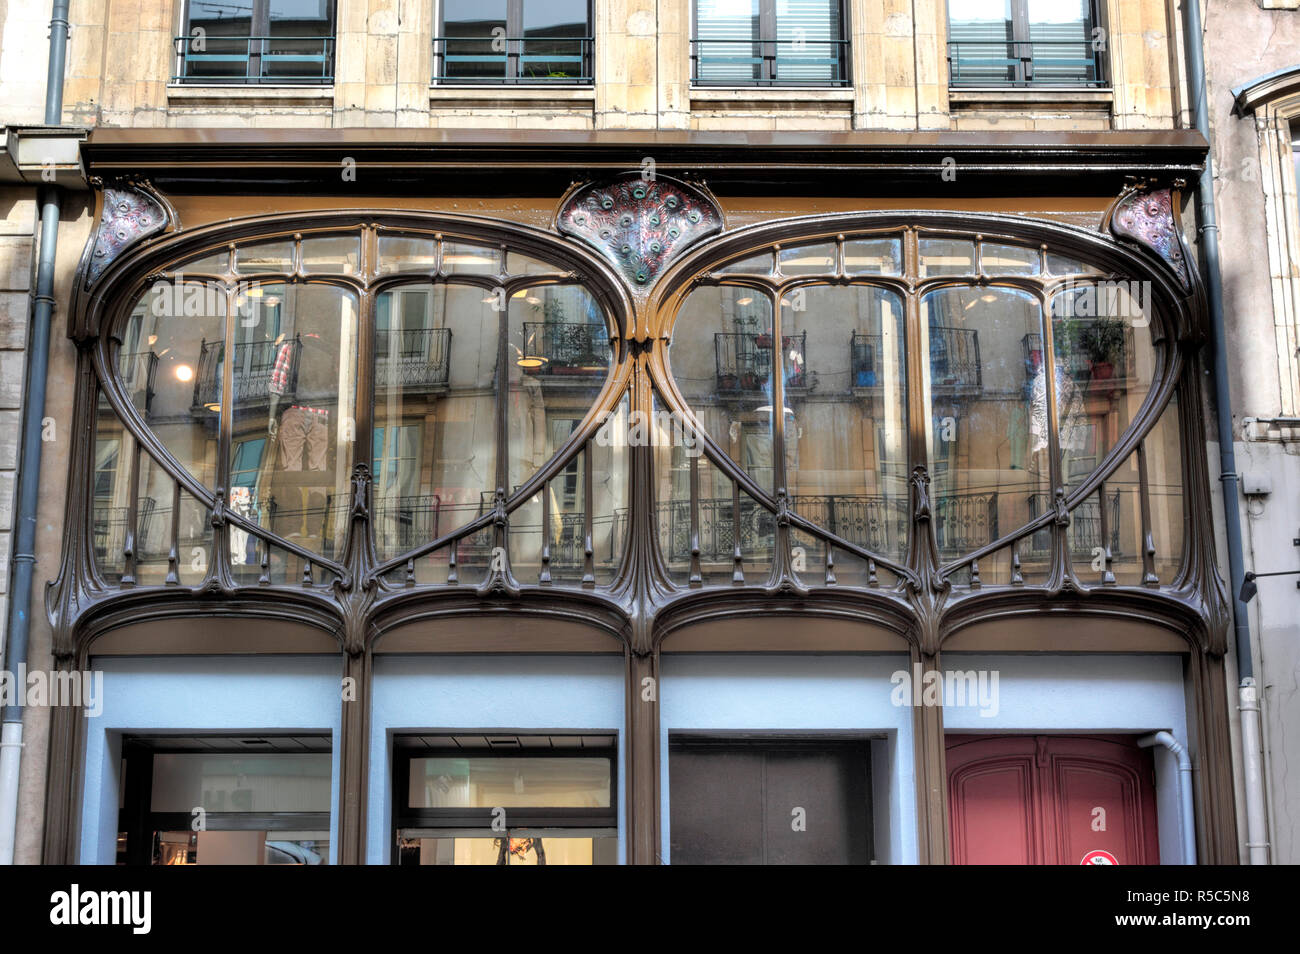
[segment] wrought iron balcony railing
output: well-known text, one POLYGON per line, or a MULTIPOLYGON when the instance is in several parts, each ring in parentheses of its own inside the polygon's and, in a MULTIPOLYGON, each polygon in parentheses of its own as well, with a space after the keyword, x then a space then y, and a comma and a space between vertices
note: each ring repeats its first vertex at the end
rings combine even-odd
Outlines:
POLYGON ((691 44, 692 82, 698 86, 801 86, 841 87, 849 85, 848 58, 849 41, 793 37, 789 39, 694 39, 691 44))
POLYGON ((172 83, 199 85, 289 84, 302 85, 330 85, 333 81, 334 51, 335 38, 331 36, 300 37, 262 36, 220 36, 205 34, 173 38, 176 62, 172 83))
MULTIPOLYGON (((848 541, 878 554, 899 554, 905 550, 909 514, 906 496, 851 495, 795 495, 790 499, 795 512, 848 541)), ((706 564, 731 562, 738 533, 743 554, 770 559, 776 516, 748 497, 741 497, 739 522, 734 520, 733 498, 700 498, 699 503, 699 535, 700 561, 706 564)), ((945 495, 935 499, 935 528, 940 550, 947 556, 957 556, 988 544, 998 538, 997 491, 945 495)), ((657 505, 659 526, 667 560, 675 563, 691 559, 691 518, 689 501, 675 500, 657 505)))
POLYGON ((441 329, 377 330, 375 342, 375 379, 377 388, 401 388, 409 390, 445 387, 448 383, 452 331, 446 327, 441 329))
MULTIPOLYGON (((269 403, 272 380, 279 353, 286 348, 282 399, 292 399, 296 392, 302 341, 296 337, 292 342, 261 341, 236 344, 234 349, 235 363, 233 370, 233 400, 235 405, 252 405, 269 403)), ((219 405, 224 371, 225 346, 221 341, 208 342, 202 341, 195 382, 192 411, 211 410, 219 405)))
MULTIPOLYGON (((715 333, 716 390, 720 393, 762 392, 769 387, 773 363, 774 337, 770 334, 747 332, 715 333)), ((787 388, 807 388, 806 331, 797 335, 788 335, 782 337, 782 351, 785 358, 787 388)))
MULTIPOLYGON (((125 547, 130 514, 130 507, 102 507, 97 504, 94 509, 92 529, 93 543, 96 557, 102 560, 122 553, 125 547)), ((140 541, 150 539, 157 502, 151 497, 140 497, 137 502, 137 522, 135 540, 140 541)))
POLYGON ((438 37, 433 40, 433 81, 438 84, 460 85, 471 84, 511 84, 590 85, 593 80, 593 37, 543 36, 521 37, 438 37))
POLYGON ((610 360, 610 345, 606 325, 594 322, 524 322, 523 329, 525 346, 526 372, 537 375, 604 375, 610 360))
MULTIPOLYGON (((1091 496, 1079 504, 1070 514, 1069 540, 1071 557, 1077 560, 1092 560, 1098 548, 1108 546, 1113 557, 1121 556, 1120 513, 1121 492, 1117 490, 1107 494, 1104 516, 1097 496, 1091 496)), ((1047 559, 1051 554, 1051 528, 1045 528, 1029 536, 1028 545, 1022 552, 1025 557, 1032 559, 1047 559)), ((1032 494, 1029 501, 1031 518, 1036 518, 1050 506, 1049 494, 1032 494)))
POLYGON ((982 374, 978 330, 936 325, 929 325, 931 385, 939 388, 974 389, 982 388, 982 374))
POLYGON ((1095 49, 1090 39, 1012 41, 1003 39, 990 38, 949 41, 947 55, 950 85, 959 87, 1002 86, 1051 86, 1100 87, 1105 85, 1101 51, 1095 49))

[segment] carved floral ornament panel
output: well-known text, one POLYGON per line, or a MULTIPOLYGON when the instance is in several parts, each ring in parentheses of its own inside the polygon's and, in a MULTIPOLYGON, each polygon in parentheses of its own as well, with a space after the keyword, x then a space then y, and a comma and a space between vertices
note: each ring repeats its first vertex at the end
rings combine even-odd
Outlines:
POLYGON ((1099 585, 1164 585, 1177 578, 1184 551, 1183 437, 1172 398, 1180 364, 1168 341, 1184 334, 1168 282, 1151 283, 1114 244, 1064 227, 982 220, 985 232, 955 215, 842 216, 723 235, 717 204, 695 187, 630 178, 570 193, 557 216, 557 229, 599 260, 530 233, 522 244, 436 223, 334 227, 303 221, 226 241, 195 243, 137 284, 101 354, 110 377, 98 404, 88 532, 97 573, 107 585, 327 586, 353 578, 357 517, 368 531, 369 563, 381 587, 430 585, 622 587, 639 528, 649 528, 666 587, 688 588, 789 579, 886 591, 915 578, 919 533, 933 538, 932 560, 952 586, 970 590, 1050 584, 1065 569, 1099 585), (609 268, 658 304, 672 336, 636 358, 625 348, 609 268), (650 370, 655 405, 636 406, 625 384, 633 362, 650 370), (648 446, 654 473, 648 495, 632 497, 634 448, 648 446), (352 506, 358 474, 369 491, 368 507, 352 506), (919 485, 927 496, 923 520, 915 503, 919 485))

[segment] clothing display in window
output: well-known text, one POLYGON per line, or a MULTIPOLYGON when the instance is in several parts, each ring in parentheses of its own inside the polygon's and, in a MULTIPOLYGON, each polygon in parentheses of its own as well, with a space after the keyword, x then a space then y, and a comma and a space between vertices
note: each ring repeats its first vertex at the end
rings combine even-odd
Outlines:
POLYGON ((325 471, 328 446, 328 433, 329 411, 295 405, 285 411, 281 417, 277 434, 279 445, 279 467, 285 471, 325 471))

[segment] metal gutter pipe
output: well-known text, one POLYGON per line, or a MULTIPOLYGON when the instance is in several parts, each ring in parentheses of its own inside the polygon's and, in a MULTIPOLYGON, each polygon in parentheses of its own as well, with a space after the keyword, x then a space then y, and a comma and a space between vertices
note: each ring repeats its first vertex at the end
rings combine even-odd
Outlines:
POLYGON ((1167 731, 1159 731, 1138 740, 1138 745, 1145 748, 1162 745, 1176 757, 1178 764, 1178 783, 1180 802, 1180 841, 1182 849, 1182 863, 1188 865, 1196 865, 1196 832, 1193 795, 1191 760, 1185 746, 1167 731))
MULTIPOLYGON (((59 189, 48 183, 39 190, 40 230, 36 284, 28 345, 27 385, 25 391, 15 522, 14 552, 4 665, 15 677, 26 670, 35 561, 35 541, 42 454, 42 423, 44 419, 51 324, 54 306, 55 263, 60 216, 59 189)), ((4 707, 0 732, 0 864, 12 864, 16 837, 18 793, 23 730, 23 704, 26 686, 14 682, 15 698, 4 707)), ((61 123, 70 0, 52 0, 45 114, 45 125, 57 127, 61 123)))

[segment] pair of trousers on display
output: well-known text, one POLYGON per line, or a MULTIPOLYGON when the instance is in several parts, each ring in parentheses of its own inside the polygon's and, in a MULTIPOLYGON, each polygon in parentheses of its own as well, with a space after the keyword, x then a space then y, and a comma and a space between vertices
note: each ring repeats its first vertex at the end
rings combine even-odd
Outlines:
POLYGON ((329 412, 312 408, 293 406, 284 412, 280 421, 277 434, 279 445, 279 466, 282 471, 322 471, 326 470, 329 412), (306 463, 304 469, 304 450, 306 463))

